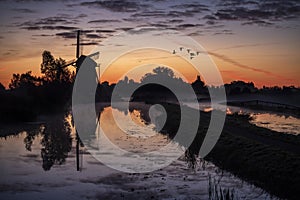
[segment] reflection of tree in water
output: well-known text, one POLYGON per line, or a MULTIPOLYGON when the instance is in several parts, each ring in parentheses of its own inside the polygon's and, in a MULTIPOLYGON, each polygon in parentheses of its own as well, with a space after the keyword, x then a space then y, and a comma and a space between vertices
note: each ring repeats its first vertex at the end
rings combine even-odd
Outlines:
POLYGON ((44 146, 41 150, 41 154, 43 161, 43 169, 46 170, 50 170, 53 165, 56 164, 63 164, 68 155, 68 152, 70 152, 72 147, 71 128, 69 122, 67 122, 65 116, 61 117, 63 118, 58 117, 58 118, 50 122, 46 126, 43 133, 43 137, 41 143, 44 146))
POLYGON ((31 147, 35 138, 40 133, 42 137, 41 144, 43 146, 41 150, 41 154, 43 161, 43 169, 46 171, 51 169, 54 164, 59 164, 59 165, 63 164, 68 156, 68 154, 71 150, 72 146, 71 127, 70 124, 66 119, 67 114, 54 117, 56 118, 48 122, 43 126, 41 126, 38 132, 33 131, 27 132, 27 136, 24 138, 25 148, 29 151, 31 151, 31 147))
POLYGON ((32 150, 31 146, 32 147, 33 142, 38 134, 41 132, 39 131, 43 129, 43 125, 42 127, 41 125, 40 130, 36 131, 37 130, 27 131, 26 132, 27 134, 25 138, 24 137, 24 141, 25 147, 27 151, 31 151, 32 150))
MULTIPOLYGON (((165 135, 169 137, 169 139, 173 140, 186 148, 185 154, 185 159, 188 164, 189 168, 195 168, 197 164, 197 158, 199 155, 200 148, 206 134, 208 125, 210 121, 210 113, 205 113, 201 112, 200 114, 203 116, 202 121, 200 121, 198 133, 196 135, 193 141, 189 146, 184 146, 186 145, 179 143, 182 141, 175 141, 174 138, 178 130, 180 123, 180 107, 173 105, 173 106, 166 104, 161 104, 165 109, 167 113, 167 119, 165 124, 159 124, 162 120, 162 116, 156 116, 158 124, 154 125, 157 126, 162 127, 162 129, 159 128, 161 134, 165 135)), ((135 110, 140 112, 140 116, 142 120, 147 124, 151 123, 149 115, 149 110, 150 106, 140 106, 137 104, 130 104, 129 111, 131 114, 135 110)), ((192 112, 197 112, 197 111, 190 109, 186 107, 182 107, 182 109, 188 109, 192 112)))

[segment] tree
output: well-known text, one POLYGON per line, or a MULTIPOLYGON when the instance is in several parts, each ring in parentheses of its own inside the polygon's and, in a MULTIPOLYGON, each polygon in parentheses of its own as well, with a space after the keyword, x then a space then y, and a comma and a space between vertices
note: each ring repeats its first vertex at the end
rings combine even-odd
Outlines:
POLYGON ((71 82, 72 80, 72 74, 69 69, 65 68, 67 67, 62 67, 67 63, 61 58, 55 59, 49 51, 44 51, 42 55, 41 72, 41 73, 45 75, 46 80, 50 82, 71 82))
POLYGON ((5 86, 1 83, 0 84, 0 91, 1 91, 5 90, 5 86))
POLYGON ((29 71, 28 72, 21 74, 13 74, 13 78, 12 78, 10 83, 9 84, 9 88, 12 89, 24 88, 28 88, 36 86, 40 84, 40 81, 38 77, 34 76, 31 73, 33 72, 29 71))
POLYGON ((164 75, 165 75, 171 78, 174 78, 174 72, 170 69, 166 67, 158 67, 154 69, 153 68, 153 73, 157 75, 161 74, 164 75))
POLYGON ((174 79, 175 80, 176 78, 173 71, 170 69, 166 67, 162 67, 160 66, 152 70, 153 73, 147 73, 142 77, 140 81, 141 81, 141 83, 145 82, 152 79, 156 77, 159 77, 164 79, 166 78, 170 79, 174 79))

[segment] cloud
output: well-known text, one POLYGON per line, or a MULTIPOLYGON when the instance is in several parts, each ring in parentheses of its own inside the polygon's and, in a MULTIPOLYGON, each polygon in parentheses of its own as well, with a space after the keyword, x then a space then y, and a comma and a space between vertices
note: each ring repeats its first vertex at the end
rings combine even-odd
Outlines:
POLYGON ((242 25, 251 25, 270 26, 274 24, 274 22, 282 21, 287 19, 298 18, 300 13, 300 7, 299 2, 291 0, 289 1, 276 0, 262 1, 252 1, 232 0, 227 1, 221 1, 218 5, 218 10, 212 15, 220 20, 229 20, 243 21, 242 25))
POLYGON ((85 34, 86 39, 87 38, 94 39, 107 38, 98 34, 85 34))
POLYGON ((95 30, 95 32, 100 33, 115 33, 116 31, 116 30, 102 29, 100 30, 95 30))
POLYGON ((56 36, 59 36, 66 39, 75 39, 77 36, 76 32, 72 31, 74 32, 66 32, 56 33, 56 36))
MULTIPOLYGON (((101 34, 98 31, 98 33, 94 30, 81 30, 80 34, 81 44, 82 45, 94 45, 98 44, 99 41, 100 43, 99 39, 107 38, 107 35, 101 34)), ((56 33, 55 35, 59 37, 61 37, 65 39, 76 39, 77 37, 77 31, 67 31, 69 32, 64 32, 56 33)))
POLYGON ((185 17, 194 17, 195 13, 193 12, 179 11, 175 10, 171 10, 170 12, 169 10, 168 16, 172 18, 176 18, 176 17, 180 18, 185 17))
POLYGON ((265 21, 263 20, 252 20, 254 21, 250 21, 242 23, 242 25, 254 25, 257 24, 255 25, 265 26, 269 26, 274 25, 274 23, 265 21))
POLYGON ((224 55, 213 52, 209 51, 211 52, 207 52, 207 54, 211 55, 224 61, 228 63, 230 63, 237 67, 245 69, 256 72, 265 74, 266 75, 272 76, 276 78, 283 79, 285 80, 286 78, 278 74, 274 73, 273 72, 261 69, 246 65, 238 62, 224 55))
POLYGON ((167 22, 169 23, 181 23, 185 21, 181 19, 180 19, 172 19, 167 22))
POLYGON ((230 77, 230 79, 240 80, 244 80, 246 79, 245 75, 238 71, 230 70, 220 70, 221 74, 225 76, 226 77, 230 77))
POLYGON ((182 3, 184 4, 180 4, 176 5, 170 7, 173 9, 176 9, 185 10, 185 12, 199 13, 202 12, 206 11, 210 11, 209 7, 206 5, 198 3, 188 4, 190 3, 182 3))
POLYGON ((204 19, 213 20, 217 20, 217 17, 212 15, 207 15, 202 18, 204 19))
POLYGON ((31 36, 38 37, 50 37, 55 35, 51 34, 36 34, 38 35, 33 35, 31 36))
MULTIPOLYGON (((85 46, 95 46, 99 44, 98 42, 83 42, 81 43, 80 44, 80 45, 85 46)), ((72 44, 73 46, 77 44, 72 44)))
POLYGON ((135 18, 138 17, 145 17, 143 18, 148 17, 163 18, 169 17, 168 14, 169 13, 164 11, 158 10, 160 11, 154 10, 155 11, 149 10, 144 10, 146 11, 138 12, 136 13, 131 15, 131 17, 135 18))
POLYGON ((62 15, 60 16, 52 17, 42 18, 37 20, 31 21, 27 21, 20 24, 17 26, 23 27, 30 26, 34 26, 51 25, 57 25, 59 24, 64 25, 73 24, 77 24, 78 21, 73 19, 69 19, 66 15, 62 15))
POLYGON ((21 29, 32 30, 77 30, 78 28, 79 27, 63 26, 24 26, 26 27, 22 27, 21 29))
POLYGON ((139 1, 113 0, 101 0, 103 1, 99 1, 83 2, 79 4, 82 6, 97 7, 109 10, 113 12, 137 12, 142 6, 143 5, 137 2, 139 1))
POLYGON ((182 29, 188 28, 192 28, 196 27, 203 26, 202 24, 180 24, 176 27, 180 28, 184 28, 182 29))
POLYGON ((27 14, 36 13, 37 11, 32 9, 24 8, 15 8, 10 10, 20 13, 23 13, 27 14))
POLYGON ((214 29, 223 28, 226 26, 224 24, 220 24, 216 25, 212 24, 210 25, 209 23, 209 26, 205 26, 204 29, 214 29))
POLYGON ((158 22, 156 23, 149 23, 149 26, 151 26, 159 28, 170 28, 170 25, 167 24, 163 22, 158 22))
POLYGON ((231 30, 223 29, 225 30, 218 31, 213 34, 215 35, 233 35, 234 34, 231 30))
POLYGON ((108 19, 101 19, 97 20, 93 20, 88 22, 89 23, 113 23, 120 22, 120 20, 108 19))
POLYGON ((214 52, 222 50, 235 49, 239 48, 252 47, 256 47, 270 45, 274 45, 279 43, 256 43, 254 44, 242 44, 230 46, 222 48, 220 48, 212 50, 212 52, 214 52))
POLYGON ((84 14, 80 14, 74 18, 85 18, 89 16, 85 14, 84 14))
POLYGON ((78 22, 79 21, 74 18, 69 16, 70 15, 65 14, 61 14, 59 15, 54 17, 50 17, 38 19, 36 20, 26 21, 22 23, 16 24, 16 26, 21 28, 22 29, 33 31, 36 30, 74 30, 79 28, 74 26, 68 26, 71 24, 77 24, 78 22))
POLYGON ((119 27, 121 28, 116 28, 116 30, 126 31, 124 32, 129 31, 135 28, 133 27, 119 27))
POLYGON ((127 19, 130 21, 136 21, 141 19, 146 20, 150 20, 153 18, 169 19, 180 18, 182 19, 184 17, 192 17, 194 16, 196 12, 192 11, 189 11, 184 9, 180 10, 176 9, 166 10, 168 9, 161 11, 163 10, 151 10, 147 9, 149 10, 143 10, 139 12, 137 12, 131 15, 131 18, 127 19))

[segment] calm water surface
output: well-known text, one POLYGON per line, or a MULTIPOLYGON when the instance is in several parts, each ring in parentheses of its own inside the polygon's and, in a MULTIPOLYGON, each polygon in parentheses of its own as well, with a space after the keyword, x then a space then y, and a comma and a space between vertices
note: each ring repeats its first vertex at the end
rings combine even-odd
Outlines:
MULTIPOLYGON (((222 171, 211 163, 197 161, 202 164, 196 170, 190 169, 183 157, 175 161, 169 166, 151 173, 137 174, 124 173, 108 168, 95 159, 82 147, 80 159, 81 171, 77 173, 75 163, 75 139, 74 129, 71 124, 71 115, 62 115, 49 118, 44 123, 33 125, 20 131, 2 129, 0 134, 4 137, 9 131, 9 136, 0 138, 0 155, 1 165, 0 193, 1 199, 121 199, 133 199, 151 197, 155 199, 185 198, 208 199, 208 175, 212 176, 222 188, 234 188, 236 196, 242 199, 270 199, 271 197, 260 189, 248 184, 228 173, 222 171)), ((116 108, 107 107, 101 113, 100 122, 102 129, 109 129, 111 134, 107 136, 112 142, 129 151, 138 152, 151 151, 159 148, 172 141, 165 135, 162 135, 155 131, 155 126, 143 118, 143 113, 139 110, 120 110, 116 108), (129 134, 122 132, 112 120, 112 111, 125 123, 132 118, 135 123, 128 127, 129 134)))
MULTIPOLYGON (((263 110, 256 110, 245 108, 233 106, 226 106, 227 108, 227 113, 230 114, 236 112, 237 112, 241 114, 249 114, 254 118, 250 122, 258 126, 267 128, 276 131, 289 134, 296 134, 296 135, 300 134, 300 119, 296 117, 291 114, 267 111, 263 110)), ((199 108, 200 110, 207 111, 212 111, 210 103, 200 103, 199 105, 190 103, 187 103, 186 105, 193 108, 199 108)), ((223 107, 225 106, 220 104, 219 107, 223 107)))

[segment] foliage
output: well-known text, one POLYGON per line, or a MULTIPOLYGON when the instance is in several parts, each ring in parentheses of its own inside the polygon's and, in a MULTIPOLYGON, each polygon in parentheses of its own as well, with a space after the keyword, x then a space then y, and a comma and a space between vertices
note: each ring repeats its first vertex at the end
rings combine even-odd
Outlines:
POLYGON ((148 73, 143 76, 140 81, 142 83, 147 82, 149 80, 153 80, 151 79, 155 77, 159 77, 173 79, 175 78, 174 72, 170 69, 166 67, 160 67, 162 66, 158 67, 154 69, 153 69, 152 73, 148 73))
POLYGON ((32 87, 40 85, 40 78, 35 76, 33 76, 31 71, 28 71, 28 72, 21 74, 13 74, 13 76, 10 83, 9 82, 9 87, 10 89, 14 89, 23 88, 23 89, 28 88, 32 88, 32 87))
POLYGON ((247 83, 243 81, 233 81, 229 84, 225 84, 224 86, 225 86, 226 93, 230 95, 233 95, 245 93, 254 93, 258 91, 259 90, 255 87, 253 82, 249 82, 247 83))
POLYGON ((55 59, 49 51, 44 51, 42 55, 41 72, 45 77, 47 81, 52 82, 70 82, 72 78, 72 74, 70 70, 63 66, 67 63, 61 58, 55 59))
POLYGON ((62 58, 56 59, 54 58, 49 51, 43 51, 43 60, 41 66, 41 72, 44 76, 34 76, 31 71, 20 74, 14 74, 9 85, 9 90, 5 90, 0 97, 0 120, 7 121, 30 121, 35 119, 38 114, 51 112, 62 111, 67 104, 70 103, 72 91, 72 86, 75 79, 75 73, 64 67, 65 62, 62 58))
POLYGON ((0 82, 0 91, 5 90, 5 86, 0 82))

